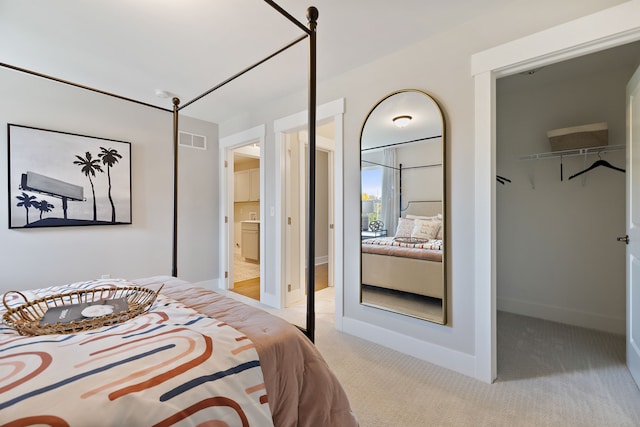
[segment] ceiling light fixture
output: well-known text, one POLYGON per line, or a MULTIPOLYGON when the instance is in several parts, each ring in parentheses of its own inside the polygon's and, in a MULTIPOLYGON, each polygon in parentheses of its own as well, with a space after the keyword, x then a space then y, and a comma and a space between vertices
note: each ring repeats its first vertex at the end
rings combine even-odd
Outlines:
POLYGON ((155 90, 155 95, 160 98, 172 98, 176 96, 172 93, 166 90, 158 89, 155 90))
POLYGON ((402 116, 397 116, 392 119, 395 125, 399 128, 403 128, 407 126, 410 122, 412 120, 412 116, 408 115, 400 115, 402 116))

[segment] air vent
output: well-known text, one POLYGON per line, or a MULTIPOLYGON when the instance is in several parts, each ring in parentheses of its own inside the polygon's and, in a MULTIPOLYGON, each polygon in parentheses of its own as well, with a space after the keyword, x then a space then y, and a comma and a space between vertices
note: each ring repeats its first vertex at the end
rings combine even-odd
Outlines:
POLYGON ((179 134, 179 145, 186 147, 199 149, 206 150, 206 136, 199 135, 180 131, 179 134))

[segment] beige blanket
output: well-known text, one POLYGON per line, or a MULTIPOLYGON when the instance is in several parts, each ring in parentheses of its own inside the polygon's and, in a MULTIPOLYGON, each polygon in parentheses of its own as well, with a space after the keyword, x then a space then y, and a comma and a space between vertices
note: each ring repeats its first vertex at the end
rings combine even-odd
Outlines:
POLYGON ((155 288, 161 284, 165 284, 162 293, 204 314, 225 322, 249 337, 255 343, 263 373, 269 402, 275 427, 347 427, 358 426, 358 421, 351 408, 344 390, 316 348, 296 327, 285 321, 268 313, 206 289, 192 286, 187 282, 166 276, 134 280, 138 284, 155 288))

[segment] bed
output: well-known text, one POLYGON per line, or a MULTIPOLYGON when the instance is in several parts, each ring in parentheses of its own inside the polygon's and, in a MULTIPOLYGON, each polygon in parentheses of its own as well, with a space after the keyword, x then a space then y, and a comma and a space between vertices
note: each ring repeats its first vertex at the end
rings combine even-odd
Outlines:
MULTIPOLYGON (((48 425, 179 426, 211 425, 246 426, 357 426, 358 422, 351 409, 345 392, 314 345, 298 328, 279 318, 238 301, 170 276, 159 276, 134 280, 97 280, 22 292, 30 299, 71 290, 137 285, 156 290, 164 285, 153 306, 149 311, 123 323, 68 335, 22 336, 4 324, 0 330, 0 417, 3 426, 44 424, 48 425)), ((23 303, 21 299, 7 293, 8 306, 23 303)))
POLYGON ((442 201, 414 201, 408 203, 408 207, 402 214, 397 231, 391 236, 376 237, 362 240, 362 284, 367 285, 441 299, 444 298, 444 292, 443 279, 444 275, 442 262, 443 256, 442 201), (428 230, 418 237, 412 233, 417 220, 423 223, 428 230))

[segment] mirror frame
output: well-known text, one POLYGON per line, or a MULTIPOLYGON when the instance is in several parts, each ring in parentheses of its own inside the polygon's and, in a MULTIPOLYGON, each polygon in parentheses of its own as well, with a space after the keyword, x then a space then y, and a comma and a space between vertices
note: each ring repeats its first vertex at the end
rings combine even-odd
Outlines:
MULTIPOLYGON (((362 245, 360 245, 360 253, 359 258, 360 262, 359 289, 359 303, 364 306, 371 307, 443 325, 447 325, 448 321, 448 308, 449 304, 448 291, 449 247, 449 235, 450 231, 448 205, 448 182, 447 178, 449 170, 447 160, 447 130, 444 110, 438 100, 430 94, 425 91, 417 89, 401 89, 388 94, 378 101, 370 110, 365 118, 361 127, 359 139, 360 179, 360 207, 359 211, 360 217, 357 223, 361 224, 363 212, 362 195, 363 190, 362 185, 362 140, 364 131, 368 121, 375 110, 384 102, 394 96, 404 93, 417 93, 423 95, 434 104, 440 114, 441 130, 442 194, 443 233, 442 270, 442 287, 441 314, 439 318, 424 316, 403 312, 401 310, 386 306, 363 302, 363 278, 362 245)), ((360 232, 362 233, 362 225, 360 225, 360 232)))

